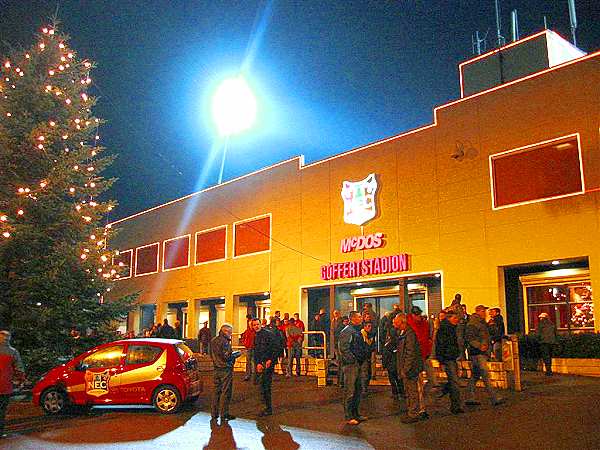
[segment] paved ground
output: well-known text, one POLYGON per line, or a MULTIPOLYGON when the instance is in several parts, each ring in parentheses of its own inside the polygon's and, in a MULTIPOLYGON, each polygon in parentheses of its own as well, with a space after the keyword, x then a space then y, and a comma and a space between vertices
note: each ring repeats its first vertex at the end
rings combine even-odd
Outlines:
POLYGON ((493 408, 481 392, 482 406, 469 408, 466 414, 458 416, 449 415, 446 399, 431 401, 429 407, 431 419, 412 425, 401 424, 400 419, 403 405, 393 401, 386 387, 375 387, 360 409, 371 418, 357 427, 346 426, 342 421, 341 392, 335 387, 317 388, 315 379, 278 379, 274 384, 274 401, 275 415, 267 420, 258 419, 256 415, 260 408, 255 387, 236 378, 232 412, 239 417, 228 425, 211 426, 208 411, 210 392, 196 404, 173 416, 160 415, 151 410, 94 410, 90 415, 55 418, 44 417, 28 402, 16 402, 10 405, 8 427, 9 437, 0 442, 0 447, 10 449, 137 449, 146 448, 209 449, 262 448, 279 450, 303 448, 310 449, 515 449, 600 449, 600 379, 562 376, 547 378, 537 374, 525 374, 525 392, 507 394, 507 405, 493 408))

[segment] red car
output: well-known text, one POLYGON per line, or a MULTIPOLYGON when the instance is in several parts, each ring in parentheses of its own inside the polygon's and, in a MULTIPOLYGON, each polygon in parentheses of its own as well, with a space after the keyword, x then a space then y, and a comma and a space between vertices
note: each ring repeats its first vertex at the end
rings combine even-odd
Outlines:
POLYGON ((98 405, 152 405, 162 413, 175 413, 185 400, 195 400, 203 389, 197 362, 192 352, 181 340, 152 338, 135 339, 121 340, 95 347, 65 364, 54 368, 44 375, 33 389, 33 403, 42 407, 47 414, 60 414, 69 405, 93 406, 98 405))

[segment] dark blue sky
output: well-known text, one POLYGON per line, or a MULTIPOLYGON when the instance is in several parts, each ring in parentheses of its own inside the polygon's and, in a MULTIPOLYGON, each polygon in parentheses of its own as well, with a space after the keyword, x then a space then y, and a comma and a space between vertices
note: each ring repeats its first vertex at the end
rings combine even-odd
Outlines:
MULTIPOLYGON (((238 71, 249 53, 248 78, 258 97, 260 121, 252 131, 231 139, 224 179, 229 179, 302 153, 310 162, 431 122, 433 107, 459 97, 457 64, 471 56, 471 36, 474 31, 488 32, 488 48, 492 48, 495 34, 494 1, 441 1, 381 0, 299 1, 94 0, 48 1, 0 0, 0 38, 15 45, 29 45, 33 35, 55 11, 57 3, 63 30, 72 36, 71 47, 99 64, 93 75, 99 102, 95 113, 109 122, 101 129, 102 143, 119 157, 106 175, 120 178, 110 195, 121 203, 111 220, 168 201, 217 182, 219 164, 209 168, 206 179, 199 179, 215 140, 209 109, 210 94, 219 80, 238 71)), ((567 0, 501 1, 504 36, 509 37, 509 10, 518 9, 521 37, 543 29, 543 15, 547 15, 549 27, 570 38, 567 0)), ((600 11, 596 0, 577 1, 579 47, 589 52, 600 48, 600 11)))

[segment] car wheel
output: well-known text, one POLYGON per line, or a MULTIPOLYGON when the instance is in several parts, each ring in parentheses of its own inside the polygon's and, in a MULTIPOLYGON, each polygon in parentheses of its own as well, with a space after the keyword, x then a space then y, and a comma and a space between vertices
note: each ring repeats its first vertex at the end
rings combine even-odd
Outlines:
POLYGON ((46 390, 42 395, 40 400, 40 404, 46 414, 52 415, 56 415, 64 413, 68 405, 68 398, 66 392, 56 387, 53 387, 46 390))
POLYGON ((163 385, 156 389, 153 399, 153 406, 160 412, 166 414, 171 414, 177 412, 181 406, 181 396, 177 388, 171 385, 163 385))

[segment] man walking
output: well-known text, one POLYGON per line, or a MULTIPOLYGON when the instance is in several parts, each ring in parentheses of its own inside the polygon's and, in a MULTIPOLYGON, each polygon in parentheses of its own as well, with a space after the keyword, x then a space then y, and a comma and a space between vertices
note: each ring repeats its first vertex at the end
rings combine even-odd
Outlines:
POLYGON ((24 381, 24 371, 19 352, 10 345, 10 332, 3 329, 0 333, 0 438, 7 437, 4 433, 5 418, 10 397, 13 391, 13 380, 24 381))
POLYGON ((271 391, 274 366, 280 354, 280 345, 278 339, 268 327, 262 328, 259 320, 255 318, 252 322, 252 327, 255 332, 254 351, 254 359, 257 377, 261 395, 265 406, 264 410, 258 415, 262 416, 268 416, 272 415, 272 400, 271 391))
POLYGON ((359 407, 361 395, 361 385, 360 368, 362 363, 367 359, 369 352, 368 348, 361 335, 361 329, 362 317, 360 313, 352 310, 349 314, 350 323, 340 332, 338 343, 338 347, 341 360, 345 389, 344 394, 344 404, 345 418, 348 425, 357 425, 368 418, 359 415, 359 407))
POLYGON ((482 304, 475 307, 475 313, 470 316, 465 331, 465 342, 468 347, 469 356, 472 363, 472 375, 469 380, 468 389, 469 398, 465 403, 468 405, 478 405, 481 403, 475 400, 475 384, 480 377, 484 382, 485 388, 490 398, 491 402, 494 406, 504 403, 503 399, 499 398, 491 385, 486 364, 489 360, 490 338, 486 321, 486 313, 488 308, 482 304))
POLYGON ((417 337, 414 331, 408 324, 408 320, 406 314, 400 313, 393 319, 393 326, 398 330, 398 345, 396 354, 397 368, 398 374, 402 380, 407 402, 407 415, 400 420, 404 423, 412 423, 427 419, 429 416, 425 410, 425 406, 422 398, 419 394, 418 387, 419 374, 423 369, 423 362, 417 337))
POLYGON ((458 414, 463 413, 458 382, 458 370, 456 361, 460 354, 457 336, 457 326, 460 320, 458 313, 454 311, 449 311, 440 323, 435 338, 435 354, 438 361, 442 364, 447 376, 447 383, 442 389, 442 395, 449 392, 451 405, 450 409, 453 414, 458 414))
POLYGON ((214 367, 214 382, 215 390, 211 410, 211 414, 212 420, 217 420, 220 415, 222 421, 234 420, 236 417, 229 414, 229 408, 232 394, 233 372, 233 368, 235 360, 235 355, 232 351, 231 342, 231 338, 233 330, 230 324, 222 325, 218 335, 212 341, 210 347, 210 352, 214 367))
POLYGON ((552 357, 553 347, 557 342, 557 336, 556 329, 553 323, 551 322, 547 313, 543 313, 539 314, 539 320, 536 332, 540 347, 542 357, 545 367, 545 376, 553 376, 552 367, 552 357))

